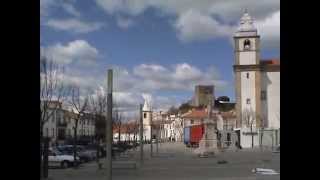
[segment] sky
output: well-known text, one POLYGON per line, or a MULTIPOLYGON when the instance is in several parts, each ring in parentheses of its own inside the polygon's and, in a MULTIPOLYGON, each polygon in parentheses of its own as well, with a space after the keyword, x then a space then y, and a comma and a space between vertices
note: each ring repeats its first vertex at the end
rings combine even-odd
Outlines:
POLYGON ((229 96, 233 102, 235 98, 233 66, 234 61, 233 44, 233 34, 239 25, 239 21, 246 8, 255 21, 255 25, 261 38, 261 59, 280 58, 280 0, 228 0, 202 0, 198 1, 190 0, 94 0, 87 1, 81 0, 40 0, 40 46, 41 54, 53 60, 57 63, 65 67, 64 82, 70 84, 77 84, 86 93, 95 93, 106 90, 107 69, 112 68, 114 72, 114 101, 129 112, 135 112, 140 104, 146 99, 150 100, 154 109, 164 110, 172 106, 177 106, 191 99, 194 92, 194 85, 215 85, 215 96, 229 96))

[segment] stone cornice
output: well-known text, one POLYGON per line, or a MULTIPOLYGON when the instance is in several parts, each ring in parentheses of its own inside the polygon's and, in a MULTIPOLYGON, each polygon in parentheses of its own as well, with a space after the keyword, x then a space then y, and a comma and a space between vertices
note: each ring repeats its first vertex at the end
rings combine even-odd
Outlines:
POLYGON ((248 71, 254 71, 271 72, 280 72, 280 65, 276 64, 278 65, 268 65, 262 64, 258 64, 256 65, 234 65, 233 68, 235 72, 248 71))
POLYGON ((260 38, 260 35, 247 36, 243 35, 245 36, 234 36, 234 39, 247 38, 260 38))

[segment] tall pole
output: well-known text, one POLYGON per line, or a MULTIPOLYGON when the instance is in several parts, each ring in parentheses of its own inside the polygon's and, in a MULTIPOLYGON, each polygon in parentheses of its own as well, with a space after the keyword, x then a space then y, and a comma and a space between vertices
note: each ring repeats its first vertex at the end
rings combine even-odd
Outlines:
POLYGON ((142 105, 141 103, 139 108, 140 114, 140 118, 139 116, 140 120, 139 118, 140 123, 138 124, 140 124, 139 128, 139 132, 140 146, 140 165, 144 164, 143 163, 143 120, 142 105))
POLYGON ((156 143, 156 152, 158 156, 158 141, 159 131, 157 130, 156 143))
POLYGON ((153 123, 152 119, 153 121, 152 117, 153 119, 152 114, 152 110, 150 114, 152 115, 150 115, 151 117, 151 124, 150 128, 151 126, 150 131, 150 135, 151 133, 150 140, 150 147, 151 145, 150 153, 151 158, 153 155, 153 141, 152 143, 153 137, 153 126, 152 128, 153 124, 153 123))
POLYGON ((112 69, 108 69, 108 77, 107 96, 107 116, 106 121, 107 119, 106 126, 106 166, 107 174, 106 172, 107 178, 107 180, 112 180, 112 104, 113 106, 112 99, 112 95, 113 77, 113 73, 112 69))

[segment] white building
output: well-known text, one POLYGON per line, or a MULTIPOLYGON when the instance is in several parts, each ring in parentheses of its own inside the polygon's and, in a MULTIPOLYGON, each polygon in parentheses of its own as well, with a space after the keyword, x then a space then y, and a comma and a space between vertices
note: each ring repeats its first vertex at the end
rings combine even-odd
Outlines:
POLYGON ((183 139, 183 120, 180 115, 166 115, 165 114, 164 119, 161 123, 160 130, 160 137, 162 140, 171 141, 182 141, 183 139))
MULTIPOLYGON (((95 121, 93 115, 88 113, 85 113, 80 119, 78 122, 77 135, 78 137, 85 136, 94 136, 95 134, 95 121)), ((66 122, 66 133, 67 137, 72 138, 74 137, 74 130, 73 130, 75 126, 76 120, 78 114, 73 112, 67 111, 65 109, 65 114, 64 118, 66 122)))
POLYGON ((234 70, 235 76, 237 121, 237 126, 240 130, 240 144, 244 147, 251 147, 252 139, 252 134, 254 134, 254 147, 260 144, 259 136, 260 128, 276 130, 280 130, 280 61, 272 60, 264 61, 260 59, 260 37, 254 24, 253 20, 247 12, 245 12, 241 19, 239 29, 234 33, 235 51, 235 61, 234 70), (251 123, 247 124, 252 121, 253 131, 254 133, 251 132, 251 123))
MULTIPOLYGON (((73 138, 74 134, 75 120, 77 114, 68 110, 67 110, 63 107, 61 103, 55 102, 51 102, 54 103, 58 103, 58 106, 54 105, 54 109, 53 107, 48 109, 48 114, 50 114, 50 118, 43 124, 43 133, 44 137, 49 137, 51 142, 50 143, 51 145, 57 142, 60 143, 66 142, 64 141, 69 138, 73 138)), ((78 126, 77 133, 78 137, 84 136, 91 137, 95 135, 95 125, 94 118, 92 118, 92 115, 87 113, 81 119, 78 124, 78 126)))
POLYGON ((146 141, 150 141, 151 139, 152 116, 152 111, 151 106, 145 99, 144 105, 142 110, 143 116, 143 137, 144 135, 143 139, 146 141))

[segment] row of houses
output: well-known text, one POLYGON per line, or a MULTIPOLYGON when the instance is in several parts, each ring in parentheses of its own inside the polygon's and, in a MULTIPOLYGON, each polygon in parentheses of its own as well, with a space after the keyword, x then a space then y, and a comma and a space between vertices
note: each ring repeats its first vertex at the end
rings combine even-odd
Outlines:
MULTIPOLYGON (((76 119, 78 114, 71 110, 64 107, 61 102, 54 101, 50 103, 55 104, 55 105, 47 109, 47 114, 50 114, 50 116, 47 120, 43 122, 43 136, 49 138, 50 138, 50 143, 53 144, 59 143, 60 144, 72 139, 74 136, 74 131, 76 119)), ((78 120, 77 136, 81 138, 91 138, 95 136, 96 125, 95 120, 92 114, 88 113, 84 113, 79 121, 78 120)))

